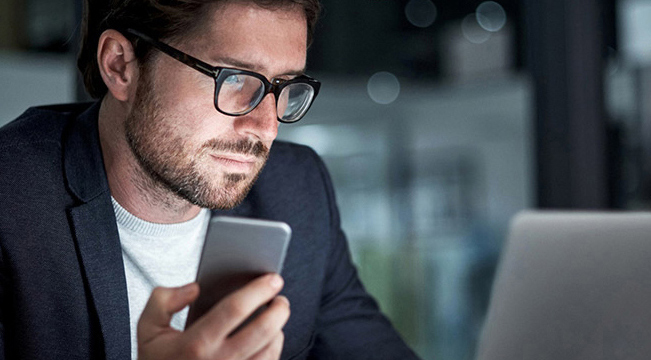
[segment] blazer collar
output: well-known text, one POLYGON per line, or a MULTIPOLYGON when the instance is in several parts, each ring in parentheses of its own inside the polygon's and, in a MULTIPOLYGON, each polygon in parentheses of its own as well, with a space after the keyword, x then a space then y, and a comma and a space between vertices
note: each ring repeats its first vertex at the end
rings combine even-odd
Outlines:
POLYGON ((77 198, 83 202, 87 202, 96 197, 109 191, 108 181, 106 176, 99 138, 98 119, 101 100, 92 105, 75 120, 64 142, 64 167, 69 189, 74 193, 77 198))

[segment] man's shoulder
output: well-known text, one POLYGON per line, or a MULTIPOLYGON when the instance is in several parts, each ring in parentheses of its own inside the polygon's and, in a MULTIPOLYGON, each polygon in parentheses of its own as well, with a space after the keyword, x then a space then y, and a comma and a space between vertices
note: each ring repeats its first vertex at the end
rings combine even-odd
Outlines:
POLYGON ((90 107, 91 103, 75 103, 73 104, 63 104, 33 107, 28 109, 17 118, 0 128, 0 148, 7 152, 11 148, 23 148, 34 144, 45 143, 60 143, 64 132, 73 119, 90 107))
POLYGON ((296 143, 280 140, 276 140, 273 144, 271 149, 270 156, 270 160, 275 157, 279 157, 286 161, 289 160, 298 161, 305 160, 309 158, 318 158, 318 156, 313 149, 308 146, 296 143))
POLYGON ((302 174, 303 177, 305 173, 318 176, 325 171, 322 159, 313 149, 308 146, 290 142, 276 140, 272 146, 268 162, 264 170, 270 172, 279 172, 287 174, 289 171, 295 175, 302 174))
POLYGON ((0 169, 6 169, 10 171, 0 171, 0 206, 11 211, 25 211, 30 214, 35 214, 41 211, 53 211, 57 206, 70 203, 64 172, 64 144, 79 113, 88 106, 73 104, 31 108, 16 119, 0 129, 0 169))
POLYGON ((307 146, 283 141, 276 141, 273 145, 268 161, 256 185, 258 191, 273 197, 288 197, 298 201, 301 196, 311 198, 313 202, 326 201, 331 187, 330 177, 322 159, 314 150, 307 146))

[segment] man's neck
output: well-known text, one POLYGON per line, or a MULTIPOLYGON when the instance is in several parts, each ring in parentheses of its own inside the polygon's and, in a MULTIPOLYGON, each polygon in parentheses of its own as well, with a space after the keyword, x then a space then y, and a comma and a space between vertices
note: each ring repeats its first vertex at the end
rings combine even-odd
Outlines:
POLYGON ((153 179, 144 171, 132 152, 126 140, 124 133, 124 120, 128 111, 124 106, 109 95, 102 100, 99 116, 99 136, 110 190, 113 197, 122 207, 132 214, 146 221, 157 223, 174 223, 183 222, 191 219, 199 213, 200 207, 194 205, 176 195, 163 185, 153 179))

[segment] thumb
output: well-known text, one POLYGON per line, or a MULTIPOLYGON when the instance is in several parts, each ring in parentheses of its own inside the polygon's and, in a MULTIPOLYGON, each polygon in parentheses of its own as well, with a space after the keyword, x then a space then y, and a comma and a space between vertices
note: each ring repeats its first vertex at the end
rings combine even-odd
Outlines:
POLYGON ((199 286, 195 283, 191 283, 184 286, 176 288, 170 288, 158 287, 153 290, 140 318, 138 324, 138 336, 140 341, 145 342, 152 338, 162 330, 167 330, 173 315, 195 300, 198 296, 199 292, 199 286))

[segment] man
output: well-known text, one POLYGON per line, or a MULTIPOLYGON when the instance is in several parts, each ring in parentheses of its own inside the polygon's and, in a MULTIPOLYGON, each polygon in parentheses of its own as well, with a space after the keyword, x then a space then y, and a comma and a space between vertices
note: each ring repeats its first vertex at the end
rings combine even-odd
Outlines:
POLYGON ((114 0, 87 4, 83 41, 78 63, 90 94, 102 100, 95 103, 33 108, 0 131, 0 263, 0 289, 1 353, 5 358, 54 359, 410 359, 415 358, 362 287, 351 264, 328 176, 320 159, 306 147, 275 141, 279 122, 295 122, 303 116, 318 93, 319 82, 304 75, 307 48, 319 8, 317 0, 114 0), (294 229, 282 276, 266 274, 224 299, 183 332, 187 306, 197 298, 200 288, 193 282, 209 215, 215 213, 285 221, 294 229), (269 306, 251 322, 233 333, 248 316, 265 303, 269 306))

